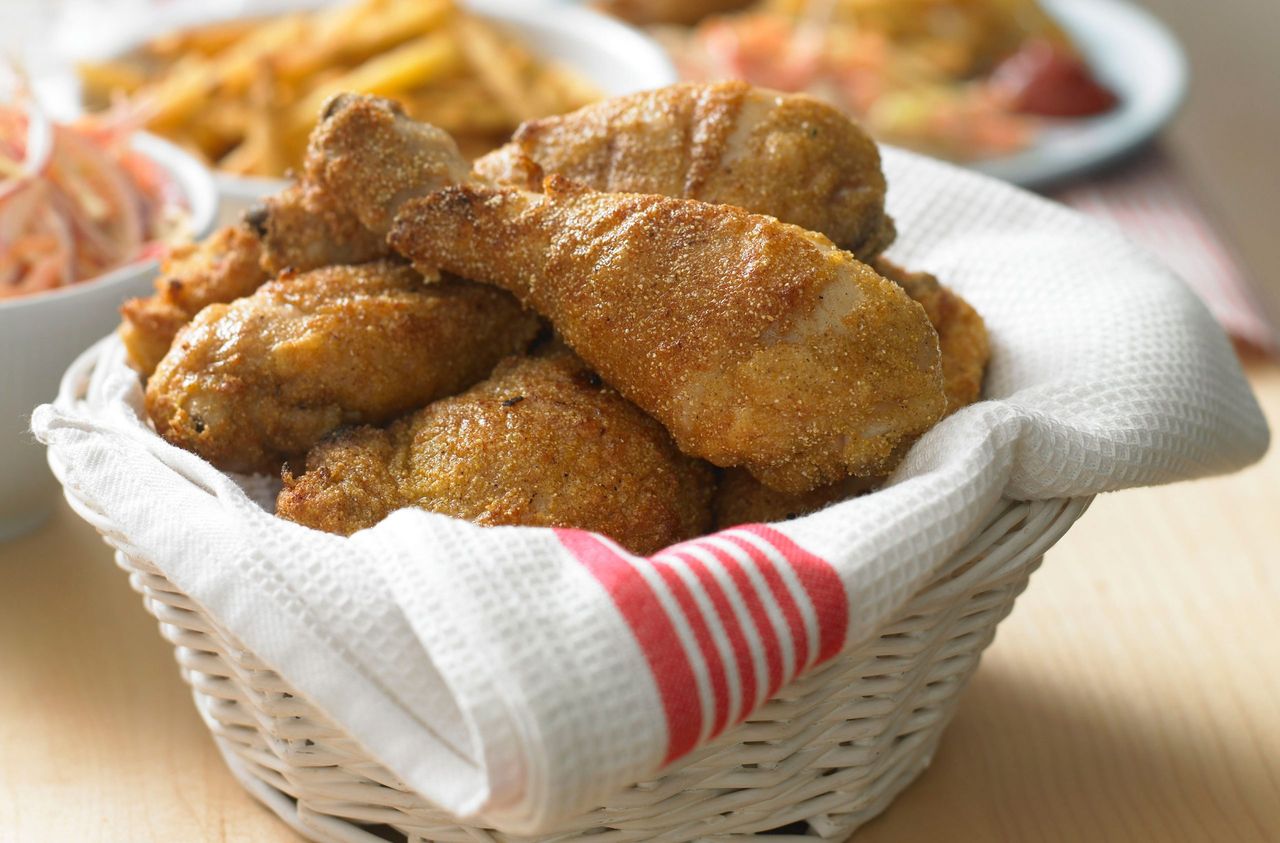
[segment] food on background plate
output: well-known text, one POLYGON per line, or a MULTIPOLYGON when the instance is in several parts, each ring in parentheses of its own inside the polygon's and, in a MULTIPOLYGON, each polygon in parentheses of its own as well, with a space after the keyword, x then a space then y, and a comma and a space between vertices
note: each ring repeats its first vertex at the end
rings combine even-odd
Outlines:
POLYGON ((771 88, 810 92, 840 106, 861 121, 876 138, 961 162, 1009 154, 1030 146, 1049 118, 1078 118, 1104 113, 1116 105, 1116 97, 1094 78, 1078 48, 1035 0, 765 0, 744 11, 705 18, 693 29, 669 27, 655 33, 672 53, 683 77, 696 80, 736 78, 771 88))
POLYGON ((835 108, 815 98, 759 89, 739 81, 710 84, 683 84, 603 101, 568 114, 531 121, 521 126, 509 144, 475 162, 475 170, 482 177, 538 190, 544 173, 558 173, 599 191, 656 194, 737 206, 827 235, 836 245, 867 261, 892 243, 895 229, 884 208, 885 186, 878 149, 864 131, 835 108))
POLYGON ((634 552, 645 554, 708 531, 713 480, 708 466, 679 452, 666 430, 607 385, 571 352, 554 350, 548 355, 508 359, 486 380, 461 395, 434 403, 382 429, 364 426, 335 434, 310 451, 300 477, 287 472, 277 506, 280 516, 326 531, 346 534, 372 526, 397 509, 414 506, 488 525, 572 526, 604 533, 634 552))
POLYGON ((469 154, 478 155, 500 144, 522 120, 571 110, 600 96, 589 84, 558 64, 540 59, 499 26, 467 12, 452 0, 358 0, 341 6, 255 19, 219 22, 155 38, 118 59, 83 64, 79 69, 87 106, 97 109, 120 104, 144 120, 147 128, 199 153, 210 165, 234 174, 279 177, 300 163, 308 133, 323 102, 338 91, 359 91, 394 97, 414 116, 449 130, 469 154))
POLYGON ((25 94, 0 105, 0 300, 50 290, 93 279, 121 266, 159 256, 165 244, 187 234, 189 210, 178 186, 162 168, 130 146, 135 126, 126 122, 87 118, 71 124, 50 123, 25 94))
POLYGON ((597 0, 592 4, 603 11, 638 25, 667 23, 674 24, 692 24, 709 15, 737 10, 749 6, 752 0, 597 0))
POLYGON ((231 304, 213 304, 203 309, 180 333, 146 385, 146 409, 160 436, 195 453, 226 471, 276 473, 283 461, 300 457, 323 436, 343 425, 383 423, 438 398, 454 394, 485 377, 502 357, 524 349, 539 331, 539 321, 501 290, 456 279, 425 279, 406 265, 385 261, 350 267, 329 267, 305 273, 286 272, 231 304))
MULTIPOLYGON (((488 524, 515 523, 597 529, 642 552, 742 517, 780 519, 868 490, 889 473, 916 437, 943 415, 976 398, 988 352, 985 329, 973 308, 926 273, 909 272, 878 256, 865 264, 821 235, 736 206, 658 195, 595 191, 525 154, 519 138, 537 138, 546 125, 532 125, 492 159, 501 165, 470 170, 447 132, 408 119, 397 105, 375 97, 344 95, 331 100, 311 138, 303 180, 249 214, 241 231, 267 245, 259 264, 275 279, 247 298, 208 308, 181 334, 148 387, 148 411, 159 431, 224 468, 267 471, 287 459, 279 514, 339 534, 370 526, 398 507, 414 505, 488 524), (413 272, 392 260, 296 273, 268 267, 271 248, 309 260, 338 262, 387 251, 410 258, 430 278, 449 270, 479 281, 417 281, 424 292, 455 283, 490 292, 519 314, 515 299, 482 283, 507 288, 551 321, 559 339, 532 358, 514 358, 470 392, 449 398, 487 375, 495 356, 465 380, 381 419, 350 413, 332 424, 309 424, 318 408, 336 411, 354 402, 334 393, 354 381, 385 377, 412 384, 420 373, 393 369, 421 345, 363 327, 389 324, 376 306, 359 301, 362 278, 413 272), (164 414, 193 397, 200 406, 176 435, 164 414), (708 455, 734 467, 723 472, 713 510, 708 455), (301 419, 287 447, 263 442, 301 419), (200 443, 212 417, 220 433, 200 443)), ((615 118, 645 101, 642 95, 556 120, 554 152, 575 167, 584 160, 562 150, 629 149, 628 177, 674 192, 688 185, 651 174, 675 159, 670 132, 615 118), (642 155, 645 142, 664 154, 642 155)), ((710 84, 655 92, 658 103, 737 103, 732 131, 747 138, 800 98, 710 84)), ((728 155, 754 155, 760 172, 818 172, 849 151, 823 137, 781 130, 785 142, 730 145, 728 155)), ((877 164, 852 182, 873 188, 866 214, 883 216, 883 178, 877 164)), ((743 202, 782 204, 793 185, 779 177, 743 202)), ((475 327, 441 309, 437 331, 474 339, 475 327)), ((813 199, 810 219, 827 226, 846 206, 813 199)), ((588 182, 611 185, 610 168, 581 167, 588 182)), ((528 346, 539 321, 526 311, 529 333, 512 351, 528 346)))

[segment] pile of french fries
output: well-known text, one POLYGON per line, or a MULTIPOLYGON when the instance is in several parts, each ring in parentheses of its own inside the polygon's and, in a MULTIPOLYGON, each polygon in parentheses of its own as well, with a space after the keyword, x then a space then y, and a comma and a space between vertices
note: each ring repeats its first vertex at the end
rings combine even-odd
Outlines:
POLYGON ((475 157, 497 146, 524 120, 570 111, 599 98, 591 85, 557 64, 539 59, 496 24, 465 11, 452 0, 359 0, 348 5, 261 19, 220 22, 156 38, 118 60, 82 64, 79 69, 87 107, 123 106, 136 112, 145 127, 193 151, 220 170, 241 175, 280 177, 299 167, 308 135, 325 100, 334 93, 350 90, 398 99, 412 117, 437 125, 453 134, 464 152, 475 157))

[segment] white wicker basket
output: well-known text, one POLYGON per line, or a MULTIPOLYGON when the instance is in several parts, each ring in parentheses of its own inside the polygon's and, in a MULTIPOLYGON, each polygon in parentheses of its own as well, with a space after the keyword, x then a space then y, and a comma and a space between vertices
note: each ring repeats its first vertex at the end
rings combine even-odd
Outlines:
MULTIPOLYGON (((769 840, 842 839, 877 814, 926 767, 980 656, 1045 552, 1088 506, 1089 498, 1032 502, 1000 501, 979 531, 874 639, 788 686, 746 722, 652 780, 630 786, 603 807, 580 816, 538 840, 645 841, 736 840, 769 831, 769 840)), ((427 803, 369 757, 367 753, 170 583, 149 560, 117 551, 117 558, 175 650, 199 710, 228 764, 246 788, 305 836, 318 841, 513 841, 526 839, 463 824, 427 803)), ((128 545, 110 523, 67 490, 69 502, 117 548, 128 545)))

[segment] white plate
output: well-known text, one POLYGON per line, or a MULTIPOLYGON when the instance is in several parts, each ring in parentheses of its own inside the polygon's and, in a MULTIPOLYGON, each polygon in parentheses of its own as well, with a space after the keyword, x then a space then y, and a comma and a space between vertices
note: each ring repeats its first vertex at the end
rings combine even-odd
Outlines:
POLYGON ((1122 0, 1040 0, 1045 8, 1073 37, 1097 77, 1118 95, 1120 102, 1115 109, 1098 117, 1067 120, 1046 129, 1031 148, 1017 154, 974 162, 967 165, 988 174, 1026 187, 1042 187, 1105 165, 1148 141, 1173 117, 1185 96, 1187 84, 1187 63, 1179 44, 1165 26, 1148 12, 1122 0))
MULTIPOLYGON (((634 28, 588 8, 570 6, 549 8, 536 3, 519 3, 508 0, 465 0, 466 7, 514 31, 536 55, 557 60, 579 73, 609 97, 669 85, 678 79, 669 57, 656 42, 634 28)), ((251 6, 233 1, 221 6, 182 3, 162 9, 146 23, 131 22, 107 35, 98 34, 82 48, 72 50, 82 56, 105 57, 122 54, 155 36, 194 25, 251 14, 259 16, 337 5, 338 0, 267 0, 251 6)), ((228 220, 261 198, 277 193, 287 182, 276 179, 237 176, 215 172, 220 196, 224 199, 221 217, 228 220)), ((37 88, 47 108, 60 116, 79 113, 79 85, 71 67, 37 82, 37 88)))

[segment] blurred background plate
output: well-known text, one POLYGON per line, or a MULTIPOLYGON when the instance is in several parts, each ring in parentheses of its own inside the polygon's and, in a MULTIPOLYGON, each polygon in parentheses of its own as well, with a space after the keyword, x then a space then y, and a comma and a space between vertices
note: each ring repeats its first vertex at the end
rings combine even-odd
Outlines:
MULTIPOLYGON (((606 97, 664 86, 676 81, 676 70, 663 49, 644 33, 611 17, 581 6, 555 6, 550 12, 545 4, 512 2, 508 0, 466 0, 460 5, 509 29, 535 55, 560 62, 600 90, 606 97)), ((206 23, 245 17, 264 17, 299 10, 311 10, 340 5, 340 0, 262 0, 214 5, 184 3, 156 9, 155 15, 125 21, 110 31, 79 25, 78 35, 94 29, 93 39, 67 42, 63 51, 79 58, 103 58, 121 55, 157 36, 206 23)), ((286 182, 279 179, 236 175, 214 170, 222 203, 221 218, 227 221, 258 200, 278 192, 286 182)), ((48 111, 64 119, 81 113, 81 86, 69 62, 40 76, 35 85, 48 111)))
POLYGON ((1187 62, 1179 44, 1165 26, 1151 14, 1124 0, 1042 0, 1042 5, 1070 33, 1099 79, 1117 94, 1121 103, 1112 111, 1098 117, 1070 120, 1047 128, 1030 148, 1017 154, 973 162, 968 165, 990 175, 1028 187, 1041 187, 1096 169, 1145 144, 1175 115, 1187 91, 1187 62))

